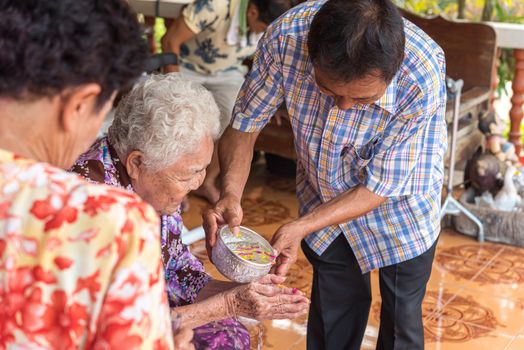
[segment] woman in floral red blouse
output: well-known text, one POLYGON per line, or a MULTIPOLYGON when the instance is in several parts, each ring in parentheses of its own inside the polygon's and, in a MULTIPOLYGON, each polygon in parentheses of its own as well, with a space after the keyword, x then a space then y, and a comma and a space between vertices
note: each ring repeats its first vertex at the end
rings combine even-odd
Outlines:
MULTIPOLYGON (((146 49, 134 14, 123 0, 5 0, 0 3, 0 349, 170 349, 174 347, 159 246, 158 217, 154 209, 135 195, 117 188, 89 183, 65 171, 93 141, 117 91, 130 85, 139 76, 145 61, 146 49)), ((179 349, 192 349, 190 332, 176 334, 175 340, 179 349)))

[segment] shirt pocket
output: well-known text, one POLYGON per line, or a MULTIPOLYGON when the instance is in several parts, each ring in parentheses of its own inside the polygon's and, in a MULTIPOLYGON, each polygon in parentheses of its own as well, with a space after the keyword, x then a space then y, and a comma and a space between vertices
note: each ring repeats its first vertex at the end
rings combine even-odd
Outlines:
POLYGON ((344 146, 340 154, 340 161, 338 169, 338 173, 335 177, 335 186, 341 190, 347 190, 364 182, 365 178, 365 169, 374 158, 378 149, 382 139, 380 135, 374 137, 369 141, 363 145, 348 143, 344 146))
POLYGON ((364 168, 372 161, 376 154, 377 150, 380 146, 382 139, 381 135, 374 136, 370 141, 363 145, 347 144, 343 151, 342 158, 343 156, 343 162, 351 168, 360 170, 364 168))

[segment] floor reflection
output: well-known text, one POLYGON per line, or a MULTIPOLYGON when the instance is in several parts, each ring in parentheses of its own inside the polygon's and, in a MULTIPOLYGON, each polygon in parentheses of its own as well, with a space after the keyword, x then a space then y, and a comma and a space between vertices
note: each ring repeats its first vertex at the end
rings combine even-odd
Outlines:
MULTIPOLYGON (((431 277, 423 307, 426 349, 476 349, 503 350, 524 349, 524 249, 491 243, 479 244, 474 239, 460 235, 447 229, 441 234, 431 277)), ((245 224, 269 239, 278 227, 296 217, 298 211, 294 188, 294 180, 277 178, 266 173, 263 165, 258 164, 254 169, 245 192, 243 203, 245 224)), ((306 350, 305 334, 307 319, 303 319, 259 322, 247 321, 252 340, 253 349, 306 350)), ((380 299, 377 274, 373 272, 372 277, 374 298, 362 349, 374 349, 379 328, 380 299)), ((302 254, 291 269, 286 285, 296 287, 309 295, 311 289, 312 268, 302 254)), ((203 201, 191 196, 191 209, 184 216, 185 225, 191 228, 201 224, 201 213, 207 206, 203 201)), ((208 259, 203 241, 192 245, 192 252, 203 261, 208 272, 216 278, 223 279, 208 259)))

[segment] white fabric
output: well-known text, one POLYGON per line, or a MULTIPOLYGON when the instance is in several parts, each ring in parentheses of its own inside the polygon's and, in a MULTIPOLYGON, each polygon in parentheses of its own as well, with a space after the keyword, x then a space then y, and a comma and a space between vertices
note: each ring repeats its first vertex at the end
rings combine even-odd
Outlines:
POLYGON ((244 77, 246 72, 238 69, 234 69, 214 74, 204 74, 187 69, 182 66, 180 68, 180 72, 184 77, 202 85, 212 93, 221 112, 220 120, 221 134, 229 124, 232 116, 232 112, 237 96, 244 81, 244 77))
POLYGON ((239 44, 241 40, 239 32, 240 32, 239 12, 240 6, 240 1, 236 1, 231 3, 231 7, 235 9, 233 10, 231 23, 227 33, 226 40, 227 44, 231 46, 235 46, 239 44))
POLYGON ((188 230, 184 225, 183 228, 181 235, 182 242, 186 245, 190 245, 205 238, 205 232, 203 228, 203 226, 199 226, 191 230, 188 230))

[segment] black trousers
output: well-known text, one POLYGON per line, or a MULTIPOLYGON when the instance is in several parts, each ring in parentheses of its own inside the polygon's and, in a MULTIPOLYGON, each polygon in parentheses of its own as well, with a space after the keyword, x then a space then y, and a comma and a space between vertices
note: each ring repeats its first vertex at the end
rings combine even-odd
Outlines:
MULTIPOLYGON (((307 350, 359 350, 364 336, 371 304, 371 296, 370 273, 363 274, 345 237, 341 234, 320 257, 303 241, 302 248, 314 270, 310 310, 307 331, 307 350)), ((377 344, 377 350, 411 350, 424 349, 424 335, 421 306, 430 274, 435 251, 436 243, 422 255, 407 261, 379 269, 381 303, 380 326, 377 344)))

